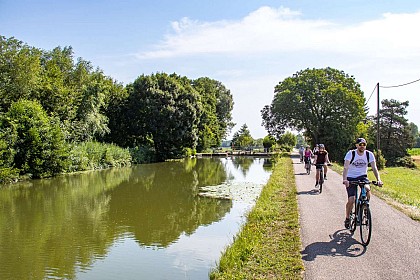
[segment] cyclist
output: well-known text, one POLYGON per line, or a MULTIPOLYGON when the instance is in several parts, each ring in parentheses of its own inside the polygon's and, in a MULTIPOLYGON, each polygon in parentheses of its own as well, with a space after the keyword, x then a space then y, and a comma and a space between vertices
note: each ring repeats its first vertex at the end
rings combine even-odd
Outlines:
POLYGON ((316 144, 313 150, 313 152, 314 154, 319 151, 319 144, 316 144))
POLYGON ((319 149, 314 155, 314 159, 313 164, 316 165, 316 182, 315 187, 317 187, 319 183, 320 171, 321 168, 323 168, 323 166, 317 166, 320 164, 326 165, 326 164, 330 163, 328 156, 328 152, 325 150, 325 146, 323 144, 319 144, 319 149))
MULTIPOLYGON (((356 141, 356 149, 348 151, 344 159, 343 183, 346 187, 348 198, 346 205, 346 215, 344 225, 346 228, 350 228, 350 222, 349 217, 355 201, 356 190, 357 186, 349 184, 349 181, 360 180, 367 179, 367 175, 368 165, 370 164, 373 172, 378 182, 378 186, 382 186, 382 182, 377 168, 375 159, 374 154, 370 151, 366 150, 366 146, 367 142, 364 138, 358 138, 356 141)), ((370 200, 370 188, 366 184, 367 199, 370 200)))
POLYGON ((313 153, 312 150, 311 150, 309 145, 307 145, 305 150, 304 153, 304 157, 305 167, 307 163, 308 164, 311 164, 311 158, 313 157, 313 153))
POLYGON ((304 158, 304 154, 305 148, 304 150, 303 145, 300 145, 299 152, 300 158, 300 162, 302 163, 304 158))

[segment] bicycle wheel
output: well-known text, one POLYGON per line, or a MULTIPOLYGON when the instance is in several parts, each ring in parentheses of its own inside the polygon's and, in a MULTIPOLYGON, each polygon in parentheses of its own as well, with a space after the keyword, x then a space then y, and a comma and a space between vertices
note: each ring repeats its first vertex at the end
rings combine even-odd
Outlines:
POLYGON ((322 168, 320 172, 319 185, 319 193, 322 193, 322 191, 324 180, 324 174, 322 170, 322 168))
POLYGON ((361 241, 364 246, 366 246, 369 244, 371 237, 372 225, 370 209, 368 204, 362 204, 360 210, 361 221, 360 222, 360 231, 361 241))

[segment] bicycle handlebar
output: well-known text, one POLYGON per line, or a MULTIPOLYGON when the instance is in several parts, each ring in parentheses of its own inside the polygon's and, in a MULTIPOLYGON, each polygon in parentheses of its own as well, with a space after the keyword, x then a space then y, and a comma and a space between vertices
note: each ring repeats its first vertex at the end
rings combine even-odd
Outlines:
POLYGON ((349 181, 350 186, 351 185, 359 185, 359 186, 361 185, 372 184, 377 186, 382 187, 382 185, 378 185, 378 182, 376 181, 370 181, 367 179, 365 180, 363 180, 349 181))
POLYGON ((322 164, 311 164, 317 166, 321 166, 328 165, 326 166, 330 166, 334 165, 330 163, 324 164, 326 163, 322 164))

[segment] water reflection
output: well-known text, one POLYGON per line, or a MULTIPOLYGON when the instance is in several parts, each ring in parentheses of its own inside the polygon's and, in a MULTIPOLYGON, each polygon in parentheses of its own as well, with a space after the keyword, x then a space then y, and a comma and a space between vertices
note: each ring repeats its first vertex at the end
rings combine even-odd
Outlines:
POLYGON ((64 176, 47 180, 39 180, 0 189, 0 279, 43 279, 48 278, 71 279, 137 279, 144 272, 162 270, 159 280, 167 274, 179 279, 196 264, 195 270, 198 277, 208 274, 208 268, 214 264, 225 245, 228 232, 233 234, 239 227, 237 216, 243 215, 243 206, 232 201, 199 196, 199 187, 217 185, 238 179, 245 181, 250 173, 254 180, 267 180, 269 172, 265 172, 261 160, 234 159, 194 159, 116 169, 64 176), (213 261, 204 260, 204 255, 211 256, 213 261), (258 167, 260 173, 253 171, 253 164, 258 167))

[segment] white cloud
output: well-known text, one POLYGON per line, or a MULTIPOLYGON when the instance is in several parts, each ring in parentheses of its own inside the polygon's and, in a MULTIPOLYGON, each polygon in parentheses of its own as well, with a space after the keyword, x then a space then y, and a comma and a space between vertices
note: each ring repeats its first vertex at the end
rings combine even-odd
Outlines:
MULTIPOLYGON (((233 129, 234 133, 243 123, 247 123, 252 135, 257 138, 264 137, 266 133, 261 126, 261 109, 272 102, 274 86, 284 78, 306 68, 334 67, 354 76, 361 85, 367 99, 378 81, 389 86, 415 80, 420 77, 420 38, 417 34, 417 30, 420 25, 420 11, 407 14, 387 13, 378 18, 351 24, 341 24, 321 19, 306 19, 301 13, 285 8, 261 7, 240 20, 206 22, 184 18, 171 24, 173 31, 165 36, 162 41, 147 51, 139 52, 136 56, 142 64, 159 65, 160 70, 187 75, 192 78, 200 76, 209 76, 222 82, 232 91, 235 104, 233 114, 234 120, 238 125, 233 129)), ((382 90, 380 99, 410 100, 407 118, 420 126, 420 115, 415 113, 414 108, 420 106, 420 99, 415 97, 420 85, 417 84, 394 90, 382 90)), ((376 101, 373 97, 369 104, 375 114, 376 101)))
POLYGON ((417 29, 420 24, 420 12, 409 14, 384 14, 381 18, 352 25, 346 26, 323 20, 312 20, 304 19, 300 13, 286 8, 278 8, 262 7, 238 21, 228 21, 202 22, 185 18, 172 23, 174 33, 166 35, 162 43, 155 46, 154 50, 138 53, 138 58, 162 58, 202 54, 221 53, 237 55, 255 53, 310 51, 316 51, 357 54, 367 57, 371 56, 388 57, 404 57, 408 54, 418 56, 420 52, 420 41, 417 35, 417 29))

